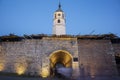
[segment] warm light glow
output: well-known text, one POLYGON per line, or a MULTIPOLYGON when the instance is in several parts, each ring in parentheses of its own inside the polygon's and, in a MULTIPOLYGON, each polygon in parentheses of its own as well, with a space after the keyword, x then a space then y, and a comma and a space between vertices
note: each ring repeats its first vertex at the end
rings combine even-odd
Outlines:
POLYGON ((18 74, 19 75, 24 74, 26 70, 27 66, 24 64, 17 63, 15 66, 16 71, 18 74))
POLYGON ((78 62, 75 62, 72 64, 74 68, 78 68, 79 67, 78 62))
POLYGON ((4 63, 0 63, 0 71, 3 71, 5 67, 4 63))
POLYGON ((48 77, 49 75, 49 70, 48 72, 47 68, 42 68, 41 76, 44 78, 48 77))
POLYGON ((66 51, 62 50, 60 50, 53 52, 50 56, 50 61, 51 63, 50 64, 52 69, 55 65, 55 64, 59 62, 60 63, 61 63, 66 67, 72 67, 72 57, 70 53, 66 51))
MULTIPOLYGON (((92 78, 96 77, 95 76, 96 71, 94 70, 96 70, 94 66, 91 66, 91 72, 90 73, 92 78)), ((92 65, 94 65, 93 63, 92 65)))

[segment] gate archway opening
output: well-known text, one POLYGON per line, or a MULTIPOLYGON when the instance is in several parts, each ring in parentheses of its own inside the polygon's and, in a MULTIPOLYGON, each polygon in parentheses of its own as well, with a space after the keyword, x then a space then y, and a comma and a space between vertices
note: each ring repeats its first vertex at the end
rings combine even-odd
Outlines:
POLYGON ((52 53, 51 52, 50 59, 50 74, 52 75, 56 75, 55 70, 57 69, 55 68, 61 67, 68 68, 72 68, 72 58, 71 54, 67 51, 61 50, 57 50, 59 51, 56 51, 52 53))

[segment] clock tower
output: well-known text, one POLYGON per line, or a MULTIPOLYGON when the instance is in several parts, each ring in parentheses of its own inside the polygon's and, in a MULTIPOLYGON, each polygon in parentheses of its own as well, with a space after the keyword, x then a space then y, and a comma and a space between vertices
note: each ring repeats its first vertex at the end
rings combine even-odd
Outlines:
POLYGON ((54 14, 53 25, 53 34, 56 35, 66 35, 66 31, 65 22, 65 15, 61 8, 61 4, 59 3, 58 9, 56 10, 54 14))

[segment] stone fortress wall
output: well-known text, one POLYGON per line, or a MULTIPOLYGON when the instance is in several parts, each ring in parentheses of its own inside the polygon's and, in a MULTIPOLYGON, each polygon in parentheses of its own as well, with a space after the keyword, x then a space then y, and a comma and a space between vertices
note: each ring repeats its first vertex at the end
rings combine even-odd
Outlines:
POLYGON ((49 74, 50 60, 49 61, 50 57, 49 59, 50 54, 52 54, 52 52, 59 50, 64 50, 70 52, 73 57, 77 57, 78 55, 78 48, 76 40, 77 40, 76 38, 70 39, 72 38, 66 39, 68 38, 63 39, 53 38, 44 38, 42 39, 26 39, 21 41, 15 42, 1 42, 0 45, 1 46, 0 53, 1 57, 0 55, 0 63, 3 64, 4 70, 6 72, 12 72, 20 74, 24 73, 28 74, 26 73, 41 75, 42 73, 42 69, 44 68, 48 69, 46 71, 48 70, 48 74, 49 74), (76 43, 72 44, 72 41, 76 43))
POLYGON ((117 75, 118 71, 117 73, 115 58, 114 49, 110 40, 78 40, 79 53, 79 57, 80 61, 79 59, 80 63, 79 61, 80 68, 82 75, 93 76, 91 77, 98 76, 108 76, 117 75), (83 72, 83 67, 84 69, 84 74, 83 74, 82 70, 83 72))
POLYGON ((120 76, 120 41, 116 40, 118 41, 111 45, 113 46, 116 59, 117 67, 119 74, 120 76))
POLYGON ((42 75, 40 76, 48 75, 46 76, 50 75, 50 55, 55 51, 61 50, 62 51, 67 51, 72 57, 72 61, 73 75, 71 75, 75 77, 82 76, 93 76, 91 77, 98 76, 103 76, 118 75, 115 59, 115 52, 113 51, 117 49, 116 48, 114 49, 114 44, 113 46, 110 40, 85 40, 74 38, 54 38, 44 37, 41 39, 23 39, 22 41, 6 42, 0 42, 0 71, 7 72, 11 72, 21 74, 42 75))

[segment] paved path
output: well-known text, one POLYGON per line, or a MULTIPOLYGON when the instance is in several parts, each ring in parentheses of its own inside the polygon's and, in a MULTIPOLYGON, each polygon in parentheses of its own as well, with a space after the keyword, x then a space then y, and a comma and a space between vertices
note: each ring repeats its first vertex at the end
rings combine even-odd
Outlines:
POLYGON ((0 76, 0 80, 70 80, 68 79, 56 78, 44 78, 36 77, 38 78, 32 77, 33 78, 29 77, 16 77, 4 76, 0 76))
MULTIPOLYGON (((0 76, 0 80, 71 80, 69 79, 56 78, 44 78, 36 77, 38 78, 32 77, 33 78, 27 77, 16 77, 4 76, 0 76)), ((118 77, 99 77, 93 78, 87 77, 83 78, 83 77, 75 80, 120 80, 120 76, 118 77)), ((71 79, 74 80, 76 79, 71 79)))

